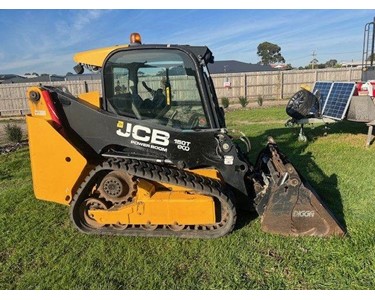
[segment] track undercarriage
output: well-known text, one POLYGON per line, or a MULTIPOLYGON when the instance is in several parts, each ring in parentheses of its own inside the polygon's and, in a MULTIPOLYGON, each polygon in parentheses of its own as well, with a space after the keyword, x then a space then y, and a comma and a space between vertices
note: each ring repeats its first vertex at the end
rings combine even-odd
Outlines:
POLYGON ((213 238, 222 236, 233 230, 236 220, 236 211, 231 199, 219 180, 194 173, 136 160, 109 159, 91 171, 79 188, 71 204, 71 216, 74 224, 82 231, 86 233, 109 234, 136 236, 167 236, 213 238))

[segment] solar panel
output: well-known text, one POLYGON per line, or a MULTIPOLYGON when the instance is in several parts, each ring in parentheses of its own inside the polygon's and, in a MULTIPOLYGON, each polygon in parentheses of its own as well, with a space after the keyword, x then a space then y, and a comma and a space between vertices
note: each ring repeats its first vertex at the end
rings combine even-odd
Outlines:
POLYGON ((316 93, 318 90, 320 94, 320 103, 321 107, 323 107, 331 89, 333 82, 325 81, 316 81, 313 88, 313 94, 317 94, 316 93))
POLYGON ((326 100, 322 111, 323 111, 322 115, 333 119, 342 120, 345 116, 351 99, 355 89, 355 82, 334 82, 330 90, 326 100))

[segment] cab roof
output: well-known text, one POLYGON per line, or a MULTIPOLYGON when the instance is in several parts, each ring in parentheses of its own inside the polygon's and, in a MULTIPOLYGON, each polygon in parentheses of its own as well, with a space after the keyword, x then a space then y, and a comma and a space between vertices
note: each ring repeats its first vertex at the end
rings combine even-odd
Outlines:
POLYGON ((190 53, 194 55, 199 59, 204 59, 208 63, 213 63, 213 59, 212 52, 205 46, 174 45, 146 45, 142 44, 138 45, 133 45, 125 44, 123 45, 118 45, 85 51, 75 54, 73 58, 76 63, 89 65, 97 67, 102 68, 105 61, 109 54, 117 50, 121 49, 132 48, 136 49, 163 48, 179 48, 190 53))

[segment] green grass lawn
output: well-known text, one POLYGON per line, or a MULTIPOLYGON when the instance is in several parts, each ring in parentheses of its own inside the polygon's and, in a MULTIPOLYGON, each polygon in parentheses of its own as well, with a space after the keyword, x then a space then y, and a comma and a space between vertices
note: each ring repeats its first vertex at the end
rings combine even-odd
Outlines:
POLYGON ((238 226, 233 233, 222 238, 211 240, 199 240, 168 238, 154 238, 84 235, 72 227, 67 207, 36 200, 33 195, 28 148, 0 157, 0 289, 234 289, 375 289, 375 186, 374 181, 375 159, 375 145, 365 148, 367 128, 362 124, 343 122, 332 125, 327 137, 321 126, 305 128, 309 143, 297 142, 298 128, 286 128, 282 121, 287 119, 284 107, 263 109, 239 110, 227 114, 228 128, 243 131, 250 139, 254 148, 250 156, 255 159, 257 152, 265 145, 267 136, 272 135, 297 168, 309 180, 331 209, 346 226, 348 234, 345 238, 282 237, 261 232, 259 219, 249 214, 240 215, 238 226))

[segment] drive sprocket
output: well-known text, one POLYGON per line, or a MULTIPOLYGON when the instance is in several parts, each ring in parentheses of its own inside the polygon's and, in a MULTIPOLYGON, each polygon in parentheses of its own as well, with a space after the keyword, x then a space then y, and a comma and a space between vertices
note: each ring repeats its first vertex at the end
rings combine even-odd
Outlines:
POLYGON ((99 186, 97 190, 99 193, 100 197, 105 199, 115 204, 123 204, 132 202, 133 197, 136 195, 137 189, 137 183, 135 177, 130 175, 125 172, 121 170, 116 170, 108 173, 101 181, 99 186))

